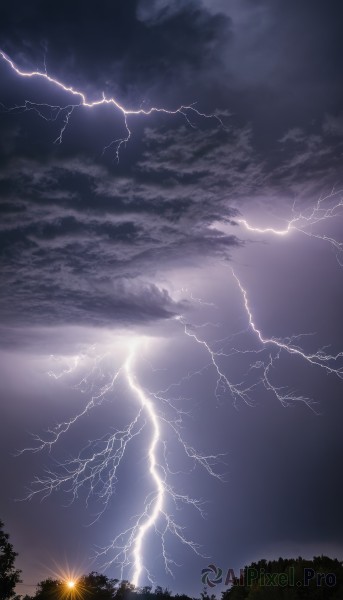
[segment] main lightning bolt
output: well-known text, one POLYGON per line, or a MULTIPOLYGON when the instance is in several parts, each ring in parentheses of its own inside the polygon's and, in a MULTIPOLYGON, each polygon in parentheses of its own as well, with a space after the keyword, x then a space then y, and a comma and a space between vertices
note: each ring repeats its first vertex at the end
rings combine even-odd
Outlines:
MULTIPOLYGON (((138 410, 129 424, 125 428, 106 435, 102 438, 89 443, 76 457, 59 464, 56 471, 47 470, 44 477, 36 477, 27 496, 28 500, 39 493, 44 498, 56 491, 63 490, 72 494, 72 501, 76 499, 82 487, 88 486, 87 503, 93 493, 103 504, 97 518, 105 511, 115 490, 118 469, 125 457, 128 444, 147 427, 151 430, 147 453, 151 486, 151 491, 146 498, 142 509, 133 526, 118 534, 108 546, 97 551, 97 557, 102 559, 104 568, 119 564, 122 578, 126 568, 130 570, 132 583, 137 586, 144 571, 151 582, 152 577, 144 560, 144 544, 148 533, 152 530, 160 537, 165 568, 168 573, 172 573, 172 568, 176 563, 169 557, 167 549, 167 535, 171 535, 200 555, 198 544, 186 538, 182 527, 175 520, 167 505, 171 502, 177 509, 181 503, 195 508, 204 516, 202 502, 178 491, 170 484, 169 477, 177 474, 170 469, 166 454, 167 444, 162 432, 167 426, 175 435, 176 443, 181 445, 187 460, 204 468, 212 477, 222 478, 213 468, 220 459, 220 455, 204 455, 199 453, 181 438, 180 428, 183 412, 175 407, 172 402, 158 393, 147 393, 139 384, 134 372, 134 364, 140 340, 131 341, 128 355, 121 367, 112 374, 107 383, 100 386, 97 394, 93 395, 82 411, 68 421, 62 423, 49 430, 47 439, 35 435, 36 446, 22 450, 36 452, 45 449, 51 450, 64 434, 68 432, 76 422, 105 400, 108 395, 114 393, 116 383, 122 376, 139 404, 138 410), (175 412, 175 417, 169 419, 163 406, 175 412)), ((85 382, 91 382, 91 388, 95 385, 96 373, 101 372, 101 380, 105 372, 101 368, 101 363, 110 356, 108 352, 96 357, 95 365, 77 387, 84 390, 85 382)), ((58 377, 74 372, 81 363, 81 357, 74 357, 69 368, 64 369, 56 375, 49 371, 50 376, 58 377)))
POLYGON ((63 136, 69 124, 71 116, 75 109, 82 107, 91 109, 103 105, 109 105, 120 112, 123 116, 126 134, 123 138, 116 139, 112 141, 104 148, 104 152, 114 146, 116 159, 119 160, 120 148, 130 140, 132 133, 128 124, 128 117, 135 115, 149 116, 155 113, 160 113, 168 115, 182 115, 190 127, 195 127, 190 118, 192 114, 198 117, 215 120, 222 126, 224 126, 220 117, 216 114, 208 114, 201 112, 195 108, 195 103, 188 105, 182 105, 173 110, 157 107, 133 109, 127 108, 116 99, 112 97, 107 98, 103 92, 100 98, 94 101, 89 101, 83 92, 63 83, 46 72, 36 70, 32 71, 24 71, 16 66, 14 62, 0 49, 0 56, 10 67, 15 73, 21 77, 28 78, 36 78, 44 80, 75 98, 76 102, 72 102, 64 106, 56 106, 31 102, 27 100, 23 106, 16 106, 10 110, 23 111, 32 110, 45 120, 56 121, 60 115, 64 115, 64 120, 58 136, 55 140, 55 143, 62 143, 63 136), (46 113, 47 109, 49 112, 48 117, 46 113))
POLYGON ((145 536, 148 531, 156 522, 160 514, 163 510, 163 505, 166 487, 165 482, 158 472, 158 465, 156 457, 156 448, 161 439, 159 421, 152 402, 147 398, 142 389, 138 386, 132 373, 132 366, 133 354, 131 354, 125 364, 125 368, 127 377, 130 387, 140 400, 141 404, 147 415, 152 426, 153 432, 148 454, 150 466, 149 469, 156 489, 154 503, 151 513, 138 525, 138 530, 133 543, 134 548, 133 553, 134 573, 133 571, 132 583, 137 587, 143 566, 142 557, 142 546, 145 536))

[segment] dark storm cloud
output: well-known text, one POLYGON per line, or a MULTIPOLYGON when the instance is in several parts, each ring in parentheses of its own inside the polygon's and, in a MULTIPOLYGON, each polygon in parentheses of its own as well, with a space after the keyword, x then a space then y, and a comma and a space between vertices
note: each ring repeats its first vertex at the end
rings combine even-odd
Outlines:
POLYGON ((212 13, 229 15, 231 19, 232 38, 225 57, 227 69, 231 74, 230 86, 240 91, 240 99, 244 108, 248 108, 250 118, 259 117, 267 127, 266 134, 271 135, 271 127, 278 130, 293 123, 319 118, 324 110, 337 111, 342 106, 341 61, 343 45, 340 29, 343 13, 342 3, 337 0, 324 5, 322 0, 306 0, 300 3, 280 0, 232 0, 232 2, 203 0, 203 4, 212 13))
MULTIPOLYGON (((164 278, 168 269, 201 264, 212 258, 227 259, 231 248, 240 244, 238 239, 216 230, 216 222, 232 223, 238 214, 233 205, 244 211, 258 196, 277 204, 279 196, 293 199, 294 195, 310 201, 331 188, 340 166, 337 153, 340 143, 336 122, 326 115, 316 135, 299 128, 291 129, 275 142, 275 152, 270 156, 257 150, 252 126, 192 130, 186 126, 158 129, 146 128, 141 137, 140 154, 134 167, 129 170, 100 160, 95 161, 81 154, 71 158, 67 142, 56 150, 50 145, 44 157, 31 157, 31 147, 13 126, 13 135, 7 134, 7 156, 0 179, 2 219, 0 228, 2 240, 2 318, 7 322, 53 325, 58 323, 110 325, 115 326, 170 318, 180 312, 180 307, 152 280, 164 278), (11 157, 15 148, 16 158, 11 157)), ((92 123, 88 134, 96 140, 96 123, 92 123)), ((37 118, 38 128, 36 134, 41 131, 42 124, 37 118)))
MULTIPOLYGON (((87 4, 78 0, 71 4, 63 0, 54 12, 45 2, 35 0, 29 6, 24 2, 20 2, 14 15, 12 8, 4 5, 0 14, 0 36, 2 49, 10 55, 23 66, 39 65, 44 69, 44 56, 50 73, 93 95, 98 90, 117 96, 123 101, 140 105, 144 101, 171 105, 186 87, 194 90, 200 84, 204 71, 209 72, 217 62, 221 47, 227 43, 229 18, 215 15, 210 15, 194 2, 186 3, 182 10, 170 14, 167 20, 150 21, 142 18, 140 1, 134 0, 127 2, 104 0, 95 5, 87 4)), ((186 102, 194 101, 194 97, 188 96, 186 102)))
MULTIPOLYGON (((4 190, 1 202, 3 217, 1 225, 2 277, 2 319, 23 324, 41 323, 45 324, 68 323, 109 324, 136 323, 175 316, 180 309, 163 289, 149 282, 156 272, 162 274, 166 268, 188 263, 197 263, 201 255, 205 260, 210 256, 227 256, 229 247, 239 242, 234 237, 226 236, 210 228, 212 222, 221 218, 220 203, 215 209, 207 203, 206 193, 198 195, 194 181, 190 187, 145 178, 138 169, 135 178, 119 177, 101 165, 96 165, 85 159, 48 161, 44 164, 28 158, 8 162, 0 180, 4 190)), ((226 218, 235 213, 228 208, 226 218)))
MULTIPOLYGON (((3 314, 6 320, 49 323, 66 322, 118 323, 166 318, 178 313, 178 307, 156 281, 169 268, 199 264, 213 257, 228 259, 230 247, 241 243, 216 229, 217 222, 231 223, 240 208, 241 212, 264 196, 266 204, 297 198, 311 202, 340 182, 342 150, 340 67, 338 58, 341 42, 336 30, 339 5, 335 1, 324 12, 318 2, 295 3, 238 1, 141 2, 100 2, 95 10, 76 1, 70 6, 62 2, 53 14, 44 2, 22 3, 15 12, 8 6, 3 6, 0 22, 1 45, 22 67, 42 66, 45 53, 49 72, 94 97, 100 90, 126 98, 130 106, 158 99, 158 106, 188 100, 193 89, 203 106, 226 111, 223 128, 218 122, 196 119, 193 128, 179 116, 168 120, 128 118, 133 137, 122 151, 119 165, 115 166, 113 150, 102 155, 102 148, 125 132, 122 113, 104 108, 75 110, 60 145, 54 146, 66 113, 51 123, 17 109, 3 114, 1 204, 3 314), (141 294, 142 307, 136 307, 141 294)), ((67 103, 71 99, 36 80, 20 81, 1 63, 5 83, 2 101, 8 106, 20 105, 28 98, 41 103, 67 103)), ((48 118, 49 112, 42 108, 43 115, 48 118)))
MULTIPOLYGON (((210 208, 204 194, 199 198, 194 179, 192 188, 144 175, 142 168, 134 173, 100 163, 87 157, 87 150, 96 148, 99 153, 109 139, 101 140, 101 130, 108 132, 108 113, 95 124, 88 112, 71 120, 71 128, 57 152, 43 144, 45 122, 40 123, 35 115, 21 115, 20 110, 3 117, 6 132, 2 140, 4 165, 1 181, 4 218, 1 227, 3 236, 2 253, 3 317, 7 320, 50 323, 67 322, 119 323, 170 317, 179 311, 164 290, 160 290, 150 281, 154 274, 183 261, 191 263, 199 256, 227 255, 228 246, 239 242, 210 228, 211 223, 220 217, 220 209, 210 208), (121 284, 134 278, 142 291, 121 284), (140 294, 143 306, 136 306, 140 294)), ((44 2, 20 3, 14 13, 10 7, 2 6, 0 22, 1 47, 25 69, 38 65, 44 70, 44 56, 48 70, 65 82, 80 88, 91 97, 98 97, 100 89, 136 105, 161 93, 159 104, 174 104, 186 81, 195 87, 217 60, 220 46, 226 43, 229 19, 210 15, 195 3, 153 22, 145 18, 138 2, 101 2, 95 7, 79 2, 62 2, 54 13, 44 2)), ((14 78, 13 96, 10 95, 13 78, 8 80, 3 100, 7 106, 21 105, 31 95, 36 102, 58 104, 66 101, 59 92, 55 97, 51 88, 29 81, 29 89, 14 78)), ((114 130, 124 131, 121 114, 114 116, 114 130)), ((57 128, 66 116, 62 111, 57 128)))
POLYGON ((211 91, 200 85, 201 97, 210 93, 216 100, 217 106, 228 107, 241 119, 253 120, 258 133, 258 144, 265 148, 276 136, 281 137, 284 130, 305 123, 316 127, 316 120, 321 119, 325 110, 335 115, 340 111, 343 99, 341 81, 341 57, 343 53, 343 44, 340 30, 343 14, 342 3, 337 0, 323 6, 322 0, 305 0, 301 3, 278 0, 262 0, 258 2, 251 0, 202 0, 191 2, 157 0, 148 2, 141 0, 138 13, 150 26, 159 26, 176 17, 180 18, 195 7, 207 15, 208 23, 213 16, 221 20, 221 25, 226 31, 221 45, 216 47, 216 60, 206 78, 211 83, 211 91))
POLYGON ((298 200, 313 204, 321 194, 329 193, 333 186, 339 186, 342 179, 343 138, 340 131, 341 119, 325 114, 315 132, 305 127, 289 129, 280 139, 274 141, 272 153, 261 151, 253 126, 238 127, 233 125, 224 132, 190 132, 185 130, 171 131, 166 135, 155 131, 146 131, 148 146, 139 162, 141 170, 168 178, 175 186, 179 184, 193 191, 197 188, 199 198, 206 196, 211 205, 216 207, 218 220, 225 220, 225 216, 231 217, 232 206, 240 207, 243 212, 249 209, 260 196, 271 197, 278 203, 278 197, 298 200))

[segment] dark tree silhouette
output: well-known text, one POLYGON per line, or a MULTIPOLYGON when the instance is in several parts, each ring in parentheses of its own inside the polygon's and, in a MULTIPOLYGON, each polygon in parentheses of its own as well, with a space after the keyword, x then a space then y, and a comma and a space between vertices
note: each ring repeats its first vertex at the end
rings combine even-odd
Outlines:
POLYGON ((119 584, 115 591, 115 596, 117 600, 131 600, 132 596, 134 592, 135 588, 130 582, 126 580, 122 580, 119 584))
POLYGON ((99 600, 113 600, 117 594, 117 590, 116 586, 118 583, 118 579, 110 579, 105 575, 93 571, 89 574, 82 577, 77 581, 76 592, 79 587, 81 594, 83 600, 91 600, 95 598, 99 600))
POLYGON ((9 541, 9 535, 3 531, 4 524, 0 520, 0 600, 4 600, 17 598, 15 591, 14 592, 16 584, 20 582, 20 575, 21 571, 15 568, 15 561, 17 554, 13 549, 12 545, 9 541))
POLYGON ((34 596, 35 600, 59 600, 65 591, 66 594, 66 588, 64 583, 59 580, 55 580, 51 578, 48 578, 38 584, 36 592, 34 596))
POLYGON ((216 597, 214 593, 211 594, 211 596, 209 596, 208 591, 208 589, 206 585, 203 588, 202 592, 200 593, 201 599, 202 600, 216 600, 216 597))

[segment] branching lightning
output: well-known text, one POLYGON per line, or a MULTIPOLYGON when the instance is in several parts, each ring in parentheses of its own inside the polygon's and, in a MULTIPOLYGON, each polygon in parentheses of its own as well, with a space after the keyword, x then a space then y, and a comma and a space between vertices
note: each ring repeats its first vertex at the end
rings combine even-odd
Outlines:
POLYGON ((313 231, 313 228, 320 223, 329 221, 343 215, 343 190, 333 191, 331 193, 319 199, 314 205, 302 212, 296 213, 294 204, 292 211, 294 215, 288 222, 285 228, 281 229, 270 227, 265 227, 261 228, 250 225, 245 219, 237 219, 239 223, 245 226, 247 230, 260 234, 270 234, 278 236, 285 236, 290 234, 293 230, 300 232, 309 237, 320 239, 331 245, 335 252, 337 260, 340 266, 343 266, 343 242, 336 239, 334 237, 313 231))
POLYGON ((199 336, 196 330, 204 326, 195 326, 187 322, 183 316, 176 317, 183 326, 185 335, 191 338, 199 345, 204 348, 210 359, 210 363, 206 365, 201 369, 186 376, 178 383, 172 385, 163 392, 169 392, 172 387, 181 385, 183 381, 192 377, 201 374, 210 367, 214 368, 216 375, 215 396, 218 402, 223 394, 228 391, 235 404, 239 401, 249 405, 253 405, 253 394, 258 386, 263 385, 266 390, 272 392, 281 405, 286 407, 298 402, 304 402, 316 415, 315 402, 311 399, 283 387, 277 386, 272 382, 272 370, 282 353, 294 356, 310 366, 323 369, 327 374, 343 379, 343 351, 333 354, 329 354, 324 347, 312 353, 305 353, 299 345, 299 340, 309 334, 296 334, 283 339, 265 337, 256 325, 249 304, 247 292, 235 272, 231 269, 233 278, 240 292, 248 322, 248 328, 211 344, 219 349, 214 349, 211 345, 199 336), (223 358, 228 359, 236 355, 250 355, 254 358, 241 380, 233 381, 226 373, 221 365, 223 358), (247 349, 246 341, 244 349, 231 345, 234 341, 250 332, 253 334, 255 339, 259 344, 258 348, 247 349))
POLYGON ((340 352, 335 355, 330 355, 323 351, 325 350, 320 350, 312 354, 306 354, 297 346, 292 343, 296 340, 296 336, 293 336, 286 341, 279 340, 275 338, 265 338, 255 324, 253 318, 248 302, 247 294, 236 274, 232 271, 233 275, 236 280, 240 290, 244 299, 244 305, 249 321, 249 326, 251 329, 257 336, 260 342, 264 345, 272 345, 279 349, 300 357, 311 365, 323 368, 328 374, 334 374, 343 379, 343 366, 335 367, 339 360, 343 358, 343 352, 340 352))
POLYGON ((16 106, 9 110, 22 111, 34 111, 45 120, 50 121, 55 121, 62 116, 63 122, 55 143, 62 143, 64 134, 69 124, 74 110, 83 107, 90 109, 103 105, 109 105, 122 114, 126 133, 124 137, 112 140, 104 149, 104 152, 112 147, 115 149, 115 155, 118 162, 121 147, 130 141, 132 134, 128 122, 128 117, 136 115, 149 116, 155 113, 160 113, 168 115, 181 115, 186 121, 189 126, 195 127, 190 118, 192 114, 205 119, 215 119, 220 126, 224 126, 220 117, 216 114, 208 114, 201 112, 195 108, 195 103, 188 105, 183 105, 173 110, 157 107, 133 109, 129 109, 124 106, 113 97, 108 97, 102 92, 101 97, 94 101, 90 102, 82 91, 77 90, 72 86, 67 85, 55 78, 51 76, 45 71, 24 71, 16 66, 15 64, 4 52, 0 50, 0 56, 10 67, 15 73, 21 77, 42 79, 77 99, 77 102, 72 102, 63 106, 56 106, 31 102, 27 99, 23 106, 16 106))

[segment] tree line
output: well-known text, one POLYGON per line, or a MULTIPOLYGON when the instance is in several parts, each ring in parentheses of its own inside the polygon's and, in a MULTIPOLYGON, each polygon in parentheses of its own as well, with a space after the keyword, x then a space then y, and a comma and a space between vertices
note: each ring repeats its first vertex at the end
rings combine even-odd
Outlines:
MULTIPOLYGON (((239 578, 229 571, 224 582, 226 589, 220 593, 222 600, 343 600, 343 562, 324 556, 318 556, 309 561, 300 557, 296 559, 261 560, 250 564, 241 570, 239 578)), ((173 594, 169 589, 156 586, 153 590, 152 586, 136 587, 126 580, 112 579, 103 574, 94 571, 78 578, 74 585, 68 586, 67 582, 56 579, 49 578, 38 583, 34 596, 16 594, 16 587, 20 580, 21 571, 14 566, 17 554, 9 540, 9 535, 3 531, 4 524, 0 520, 0 600, 201 600, 217 600, 213 592, 210 596, 206 585, 200 594, 200 599, 191 598, 185 594, 173 594)))

